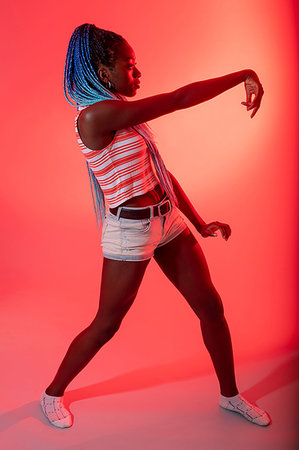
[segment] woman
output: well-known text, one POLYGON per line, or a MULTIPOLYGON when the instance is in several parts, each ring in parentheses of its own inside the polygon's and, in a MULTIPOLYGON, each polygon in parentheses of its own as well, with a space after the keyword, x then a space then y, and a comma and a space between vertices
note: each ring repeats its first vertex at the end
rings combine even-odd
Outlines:
POLYGON ((79 113, 76 119, 77 138, 85 158, 96 199, 95 204, 98 222, 103 225, 102 233, 103 265, 99 308, 93 321, 72 342, 53 380, 41 397, 41 406, 45 415, 54 426, 61 428, 71 427, 74 418, 63 402, 63 394, 68 385, 118 329, 135 298, 149 261, 153 257, 166 275, 183 295, 199 319, 205 345, 210 354, 220 385, 220 407, 240 413, 251 422, 264 426, 271 422, 267 413, 252 405, 239 394, 235 378, 233 356, 230 334, 224 314, 222 302, 211 280, 206 260, 199 245, 178 211, 183 213, 203 237, 215 236, 218 229, 226 241, 231 233, 229 225, 217 221, 207 224, 198 214, 174 176, 167 171, 145 122, 175 111, 202 103, 245 81, 247 97, 243 105, 255 115, 260 106, 263 88, 255 72, 251 70, 244 70, 218 78, 192 83, 174 91, 135 101, 127 101, 125 97, 134 97, 140 86, 141 73, 137 67, 134 52, 125 39, 115 33, 99 29, 93 25, 85 24, 76 28, 70 40, 66 61, 64 82, 66 99, 77 106, 79 113), (105 210, 106 202, 109 209, 105 210))

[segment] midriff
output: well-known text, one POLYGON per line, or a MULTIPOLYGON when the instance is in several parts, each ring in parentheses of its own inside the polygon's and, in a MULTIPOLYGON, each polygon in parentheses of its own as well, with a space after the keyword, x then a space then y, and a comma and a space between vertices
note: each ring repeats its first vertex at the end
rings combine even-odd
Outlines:
POLYGON ((164 190, 159 183, 158 183, 153 190, 149 191, 144 194, 137 196, 131 198, 120 205, 119 206, 143 207, 146 206, 153 205, 160 202, 164 196, 165 192, 164 190))

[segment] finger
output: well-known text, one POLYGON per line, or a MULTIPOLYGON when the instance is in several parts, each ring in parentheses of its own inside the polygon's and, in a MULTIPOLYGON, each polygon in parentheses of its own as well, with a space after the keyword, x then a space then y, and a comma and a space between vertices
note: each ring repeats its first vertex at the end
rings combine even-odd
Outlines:
POLYGON ((250 106, 252 103, 252 99, 251 101, 252 94, 248 95, 250 96, 247 95, 246 97, 246 101, 243 103, 247 106, 250 106))
POLYGON ((226 232, 225 232, 222 237, 224 238, 222 239, 225 239, 227 241, 229 237, 229 234, 226 232))
POLYGON ((260 107, 261 101, 261 99, 257 97, 254 98, 256 99, 254 99, 252 104, 249 109, 254 109, 252 108, 260 107))
POLYGON ((230 234, 228 229, 226 226, 225 231, 225 235, 223 236, 226 241, 228 239, 230 234))
POLYGON ((260 98, 259 100, 255 99, 252 105, 248 108, 246 109, 249 110, 254 110, 252 115, 250 116, 253 117, 256 113, 257 111, 260 107, 260 98))
POLYGON ((225 238, 225 232, 223 228, 224 227, 220 227, 220 230, 223 238, 225 238))
POLYGON ((252 103, 251 103, 244 102, 240 103, 247 107, 247 112, 250 108, 251 106, 252 108, 252 103))
POLYGON ((253 101, 250 109, 252 109, 256 107, 259 107, 260 106, 263 94, 263 91, 259 91, 255 96, 254 100, 253 101))
POLYGON ((259 108, 260 107, 256 107, 250 117, 253 118, 258 110, 259 108))
POLYGON ((229 225, 224 224, 223 227, 223 238, 227 240, 230 234, 230 229, 229 225))
POLYGON ((250 99, 251 95, 249 87, 245 85, 246 98, 246 102, 250 102, 250 99))
POLYGON ((225 239, 228 239, 229 238, 231 234, 231 230, 229 226, 227 226, 226 232, 227 238, 225 239))
POLYGON ((206 238, 209 237, 217 237, 217 234, 215 233, 205 233, 201 235, 206 238))
POLYGON ((247 86, 246 91, 246 102, 251 103, 252 103, 252 98, 253 92, 251 88, 250 90, 247 86))
POLYGON ((218 221, 216 221, 216 223, 218 226, 221 232, 223 238, 226 239, 226 225, 221 223, 218 221))
POLYGON ((209 230, 214 231, 218 228, 216 224, 215 223, 214 221, 213 223, 209 224, 206 228, 206 230, 211 231, 209 230))

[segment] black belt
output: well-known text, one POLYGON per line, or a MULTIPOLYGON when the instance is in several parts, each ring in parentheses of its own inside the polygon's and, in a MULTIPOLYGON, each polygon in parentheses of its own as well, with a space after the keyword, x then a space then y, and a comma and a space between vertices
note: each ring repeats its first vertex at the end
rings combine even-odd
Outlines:
POLYGON ((136 209, 128 207, 122 207, 110 208, 109 210, 112 214, 117 215, 118 209, 122 209, 121 210, 118 217, 137 220, 140 219, 145 219, 150 218, 156 216, 162 216, 169 212, 171 208, 170 200, 166 199, 165 201, 160 204, 146 207, 142 208, 136 208, 136 209))

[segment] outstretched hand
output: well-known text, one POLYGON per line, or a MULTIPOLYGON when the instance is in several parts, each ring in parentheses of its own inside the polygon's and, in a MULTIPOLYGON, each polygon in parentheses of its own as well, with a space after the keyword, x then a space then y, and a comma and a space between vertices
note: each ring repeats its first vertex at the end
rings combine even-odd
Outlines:
POLYGON ((253 118, 260 106, 262 97, 264 93, 263 87, 262 86, 256 73, 252 71, 252 74, 247 77, 244 83, 245 83, 246 98, 246 102, 241 102, 242 105, 247 106, 247 111, 253 109, 253 111, 250 117, 253 118), (252 95, 254 95, 254 99, 252 101, 252 95))
POLYGON ((217 237, 217 233, 214 232, 219 229, 221 231, 223 239, 227 240, 231 234, 231 229, 229 225, 227 224, 222 223, 218 221, 215 221, 208 224, 201 225, 199 229, 198 230, 200 234, 204 237, 214 236, 217 237))

